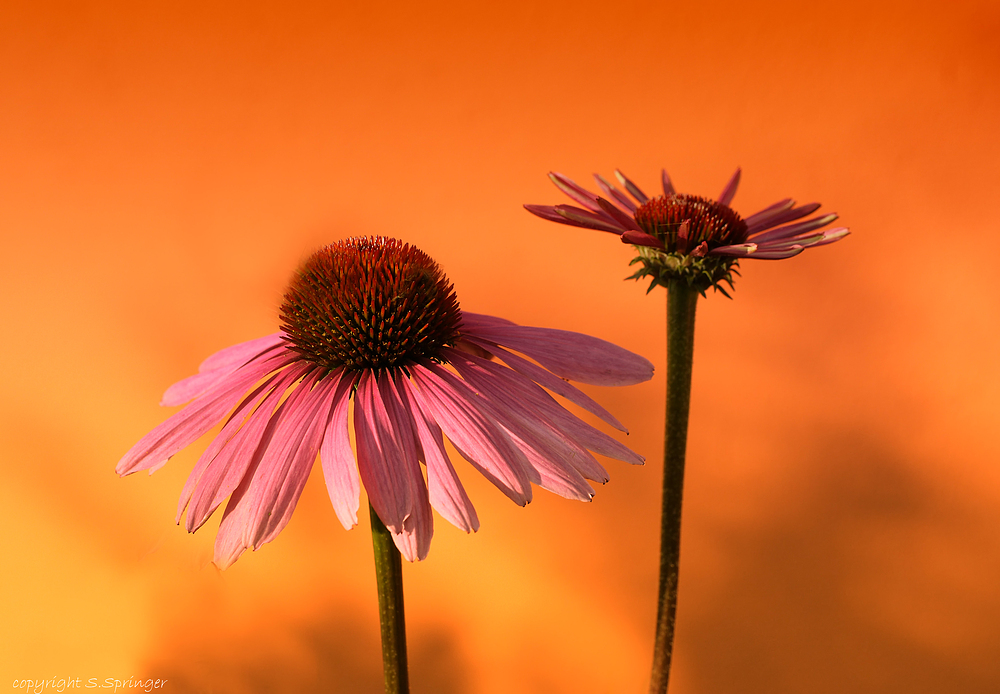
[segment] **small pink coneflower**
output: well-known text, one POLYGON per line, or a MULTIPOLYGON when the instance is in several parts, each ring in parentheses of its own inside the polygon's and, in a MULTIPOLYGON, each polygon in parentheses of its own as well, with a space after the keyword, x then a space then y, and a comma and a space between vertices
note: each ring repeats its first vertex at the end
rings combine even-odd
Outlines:
POLYGON ((615 175, 624 192, 598 174, 593 174, 604 197, 587 190, 562 174, 552 172, 548 176, 560 190, 582 207, 564 204, 552 206, 528 204, 523 206, 533 214, 554 222, 618 234, 623 242, 637 246, 641 254, 634 262, 642 262, 644 266, 634 277, 652 276, 651 288, 683 277, 690 286, 702 292, 713 285, 725 293, 718 282, 725 281, 732 287, 731 269, 738 259, 782 259, 794 256, 806 249, 832 243, 849 234, 849 229, 842 227, 820 230, 837 219, 836 213, 799 221, 819 210, 820 203, 797 206, 793 199, 784 199, 744 219, 729 206, 737 190, 742 170, 737 169, 716 200, 676 192, 666 169, 661 172, 662 195, 649 197, 617 169, 615 175))
POLYGON ((320 249, 299 269, 283 299, 280 332, 226 348, 203 361, 197 374, 170 386, 161 403, 166 406, 191 403, 142 438, 116 465, 119 475, 161 468, 169 458, 220 423, 224 425, 197 462, 180 496, 177 518, 193 533, 228 498, 215 545, 215 563, 225 569, 247 549, 256 549, 275 538, 287 524, 318 455, 336 517, 348 530, 358 523, 360 483, 402 555, 412 561, 426 558, 433 530, 431 508, 466 532, 479 529, 477 514, 452 465, 443 440, 444 434, 465 459, 518 505, 531 501, 533 483, 567 498, 589 500, 594 492, 587 480, 606 482, 609 476, 590 451, 638 465, 644 458, 564 409, 545 389, 552 391, 624 432, 621 422, 567 380, 613 387, 651 379, 653 368, 648 360, 600 339, 562 330, 520 326, 504 319, 462 311, 452 286, 432 258, 408 244, 385 238, 352 238, 320 249), (348 434, 349 401, 353 400, 356 456, 348 434))

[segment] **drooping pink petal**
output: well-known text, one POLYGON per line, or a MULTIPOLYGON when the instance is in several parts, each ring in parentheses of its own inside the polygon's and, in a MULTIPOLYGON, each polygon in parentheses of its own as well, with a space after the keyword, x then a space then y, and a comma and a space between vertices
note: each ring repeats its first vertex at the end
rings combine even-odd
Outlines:
MULTIPOLYGON (((279 381, 288 376, 293 367, 273 374, 242 400, 228 419, 220 432, 202 454, 187 479, 179 499, 176 520, 178 524, 197 486, 215 459, 224 448, 229 446, 232 440, 246 424, 252 416, 263 399, 277 386, 279 381)), ((271 405, 271 410, 278 404, 276 402, 271 405)), ((287 388, 287 383, 281 389, 287 388)), ((252 455, 253 448, 249 451, 252 455)))
POLYGON ((616 169, 614 173, 620 183, 626 190, 630 194, 641 204, 646 203, 649 199, 636 185, 623 174, 620 170, 616 169))
POLYGON ((151 473, 160 468, 176 453, 204 434, 221 420, 237 403, 249 388, 268 373, 280 369, 295 358, 290 352, 282 351, 273 356, 248 363, 212 388, 199 398, 155 428, 134 445, 117 464, 116 472, 122 476, 148 468, 151 473))
POLYGON ((620 191, 602 176, 598 174, 593 174, 597 181, 599 188, 621 206, 623 210, 631 214, 636 211, 637 206, 633 201, 620 191))
POLYGON ((286 402, 295 399, 279 422, 273 440, 256 471, 249 491, 252 501, 252 521, 256 531, 250 536, 254 549, 274 539, 288 523, 318 455, 334 390, 333 382, 324 378, 312 379, 315 372, 306 377, 286 402), (258 475, 260 482, 259 495, 256 488, 258 475))
POLYGON ((357 380, 357 376, 341 373, 338 377, 338 382, 331 408, 330 416, 320 450, 320 455, 324 477, 330 499, 338 519, 346 529, 351 530, 358 522, 358 512, 360 500, 360 482, 354 452, 350 442, 348 426, 348 413, 351 391, 357 380))
POLYGON ((513 370, 527 377, 531 380, 563 397, 595 415, 618 430, 628 433, 624 425, 599 404, 574 386, 543 368, 498 346, 494 343, 476 338, 471 338, 475 342, 479 344, 502 360, 513 370))
POLYGON ((751 255, 750 258, 761 259, 783 259, 795 256, 802 252, 803 248, 801 247, 795 247, 777 251, 763 250, 759 250, 751 255))
POLYGON ((527 471, 530 467, 524 455, 514 444, 506 433, 495 425, 484 413, 476 397, 463 382, 435 363, 411 366, 411 374, 418 388, 413 391, 417 396, 421 410, 437 423, 463 456, 478 470, 512 500, 522 506, 531 500, 532 493, 527 471))
MULTIPOLYGON (((517 397, 522 404, 519 410, 526 417, 534 417, 548 423, 568 437, 582 446, 595 452, 631 464, 643 464, 644 458, 609 436, 576 417, 558 403, 529 377, 511 373, 499 365, 470 355, 462 359, 476 364, 496 381, 504 383, 517 397)), ((480 387, 475 374, 467 375, 463 373, 463 377, 476 387, 480 387)), ((599 481, 603 481, 596 477, 588 477, 599 481)), ((456 363, 456 369, 462 372, 456 363)))
POLYGON ((468 532, 478 530, 480 525, 477 513, 460 480, 445 450, 441 430, 431 416, 424 412, 410 382, 406 379, 400 379, 400 391, 413 418, 414 426, 421 448, 421 455, 427 469, 427 484, 430 503, 443 517, 454 525, 468 532))
POLYGON ((748 235, 753 235, 780 225, 788 223, 807 216, 821 207, 820 203, 811 203, 798 207, 794 207, 790 209, 781 210, 755 221, 751 224, 748 220, 748 235))
POLYGON ((280 394, 269 404, 266 400, 247 424, 257 427, 264 421, 263 433, 258 437, 255 431, 247 437, 259 442, 229 499, 223 514, 215 543, 214 562, 221 570, 229 567, 245 550, 254 548, 254 537, 257 533, 254 511, 262 492, 260 467, 272 446, 282 444, 277 438, 278 428, 290 408, 294 411, 296 402, 314 379, 308 378, 290 393, 287 399, 272 412, 270 405, 280 399, 280 394))
POLYGON ((391 418, 376 379, 370 372, 362 372, 356 389, 354 415, 358 465, 361 478, 373 507, 385 526, 394 533, 399 533, 412 505, 408 480, 396 472, 406 454, 406 442, 400 439, 400 433, 391 418))
POLYGON ((383 371, 378 380, 378 386, 388 410, 399 439, 403 444, 404 456, 396 465, 398 475, 404 478, 410 489, 411 506, 399 531, 393 533, 393 540, 403 557, 410 561, 418 561, 427 557, 433 533, 433 518, 427 489, 418 460, 419 443, 412 415, 404 400, 402 380, 406 378, 400 371, 390 375, 383 371))
POLYGON ((661 182, 665 197, 676 194, 675 189, 669 176, 666 170, 662 168, 661 173, 661 182))
POLYGON ((563 193, 589 210, 596 212, 600 211, 595 195, 583 188, 567 177, 557 172, 550 172, 548 175, 550 179, 563 193))
MULTIPOLYGON (((514 436, 515 440, 539 472, 544 487, 569 498, 590 499, 593 490, 583 481, 583 477, 604 483, 609 479, 607 473, 587 450, 562 431, 548 414, 561 408, 539 387, 528 379, 506 368, 472 356, 465 356, 446 350, 450 362, 464 379, 495 407, 498 422, 514 436)), ((573 416, 562 410, 565 415, 573 416)))
MULTIPOLYGON (((204 524, 220 504, 236 490, 244 479, 251 477, 269 447, 278 423, 275 411, 287 389, 311 370, 308 365, 297 362, 271 380, 269 392, 259 406, 247 419, 245 424, 217 451, 213 451, 214 442, 200 459, 185 486, 185 491, 194 483, 185 528, 192 533, 204 524)), ((232 418, 224 429, 228 429, 234 422, 232 418)), ((184 502, 183 491, 180 504, 184 502)))
POLYGON ((612 386, 631 385, 649 380, 653 373, 653 366, 647 359, 604 340, 579 333, 554 329, 519 326, 487 326, 468 332, 472 335, 525 354, 560 377, 588 384, 612 386))
POLYGON ((620 234, 626 229, 606 214, 600 214, 591 212, 569 205, 558 205, 554 207, 556 212, 572 222, 574 225, 586 228, 618 234, 620 234))
POLYGON ((161 406, 176 406, 187 402, 205 393, 214 385, 220 382, 246 363, 278 347, 283 342, 281 332, 228 347, 208 357, 199 367, 199 373, 179 381, 168 388, 161 400, 161 406))
POLYGON ((728 206, 736 194, 741 174, 741 169, 739 167, 726 185, 718 198, 718 202, 724 205, 728 206))

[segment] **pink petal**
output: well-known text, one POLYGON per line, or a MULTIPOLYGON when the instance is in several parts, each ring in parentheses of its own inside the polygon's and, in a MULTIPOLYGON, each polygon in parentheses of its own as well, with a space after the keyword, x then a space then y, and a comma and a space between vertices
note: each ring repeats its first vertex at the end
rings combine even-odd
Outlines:
MULTIPOLYGON (((299 377, 297 375, 286 381, 290 374, 297 367, 293 366, 288 369, 272 375, 242 400, 219 433, 200 457, 185 483, 179 499, 176 520, 178 524, 195 490, 210 467, 217 473, 219 468, 225 468, 228 464, 223 460, 213 465, 221 451, 241 445, 239 441, 233 442, 234 437, 245 438, 247 432, 241 432, 241 427, 246 428, 250 419, 263 409, 259 408, 255 410, 262 400, 277 386, 282 393, 289 383, 299 377)), ((256 441, 244 456, 248 461, 256 447, 256 441)), ((276 405, 276 401, 269 405, 268 415, 264 417, 265 422, 276 405)), ((188 530, 192 531, 202 523, 196 523, 193 527, 189 516, 188 530)))
POLYGON ((357 375, 348 375, 343 373, 337 375, 338 382, 331 409, 330 417, 320 450, 321 462, 328 493, 337 516, 344 527, 349 530, 357 525, 360 494, 360 484, 355 456, 350 442, 348 426, 348 413, 351 391, 357 380, 357 375))
POLYGON ((745 223, 750 227, 760 223, 768 218, 793 208, 796 202, 793 199, 789 198, 777 202, 749 216, 744 219, 745 223))
POLYGON ((462 310, 462 316, 463 328, 467 327, 474 331, 477 327, 483 327, 509 325, 517 325, 506 319, 485 314, 479 314, 462 310))
POLYGON ((616 169, 614 173, 621 185, 641 204, 646 203, 649 199, 633 182, 626 177, 624 175, 620 170, 616 169))
POLYGON ((233 494, 224 514, 216 544, 216 563, 224 568, 233 562, 244 549, 256 549, 275 538, 288 523, 317 456, 336 384, 332 380, 319 377, 319 371, 313 371, 294 389, 271 419, 277 423, 262 455, 254 470, 249 471, 233 494))
POLYGON ((582 225, 571 220, 560 214, 554 206, 539 205, 531 204, 526 204, 522 206, 528 211, 546 220, 578 227, 582 225))
POLYGON ((541 412, 534 406, 535 402, 543 402, 548 396, 527 379, 506 368, 471 356, 467 358, 453 350, 446 350, 445 354, 462 377, 480 393, 492 407, 496 419, 510 434, 539 474, 541 486, 565 497, 589 500, 593 495, 593 490, 584 480, 582 472, 601 482, 607 482, 607 473, 587 451, 566 436, 541 412))
POLYGON ((762 217, 751 222, 747 219, 748 229, 748 235, 753 235, 779 225, 788 223, 811 214, 821 207, 820 203, 811 203, 806 205, 789 209, 782 209, 762 217))
POLYGON ((437 423, 463 456, 506 495, 522 507, 531 500, 532 493, 527 472, 529 465, 522 452, 513 444, 508 435, 494 424, 484 413, 478 399, 463 382, 436 364, 429 363, 410 367, 411 375, 420 390, 414 390, 421 410, 437 423))
POLYGON ((548 175, 550 179, 563 193, 589 210, 596 212, 600 211, 595 195, 583 188, 567 177, 559 173, 551 172, 548 175))
POLYGON ((499 347, 494 343, 473 338, 473 342, 479 344, 502 360, 512 369, 572 402, 595 415, 618 430, 629 433, 623 424, 598 403, 571 384, 539 366, 527 360, 499 347))
POLYGON ((618 386, 639 383, 651 379, 654 367, 647 359, 604 340, 578 333, 554 329, 520 326, 495 326, 466 331, 473 337, 479 337, 525 354, 560 377, 594 385, 618 386))
POLYGON ((662 168, 661 173, 661 182, 665 197, 666 196, 675 195, 675 189, 669 176, 666 170, 662 168))
POLYGON ((638 206, 623 193, 616 188, 604 178, 598 174, 593 174, 600 188, 605 194, 612 198, 628 213, 634 213, 638 206))
POLYGON ((631 215, 625 213, 620 210, 610 202, 604 199, 599 197, 597 201, 603 211, 615 220, 619 224, 628 230, 632 230, 641 232, 642 230, 631 215))
POLYGON ((789 225, 776 228, 755 235, 748 240, 754 243, 761 244, 765 242, 780 239, 788 239, 825 226, 835 221, 838 217, 836 214, 829 214, 824 216, 789 225))
POLYGON ((250 362, 213 387, 202 396, 155 428, 134 445, 123 457, 116 466, 116 472, 122 476, 148 468, 151 473, 161 467, 175 454, 201 436, 223 419, 226 413, 233 408, 250 387, 268 373, 279 369, 295 359, 295 355, 287 350, 270 357, 250 362))
MULTIPOLYGON (((504 382, 507 387, 516 393, 526 417, 536 417, 547 422, 564 435, 582 446, 600 454, 632 464, 642 464, 645 459, 614 439, 584 422, 557 403, 552 397, 529 379, 518 374, 513 374, 499 365, 469 355, 461 359, 478 366, 495 380, 504 382)), ((476 375, 463 373, 461 368, 456 362, 456 369, 472 384, 478 388, 482 387, 476 375)), ((605 481, 597 477, 588 477, 600 481, 605 481)))
POLYGON ((586 228, 620 234, 626 229, 623 226, 604 213, 599 214, 569 205, 557 205, 553 209, 560 215, 571 221, 574 225, 586 228))
POLYGON ((277 333, 228 347, 208 357, 199 367, 199 373, 173 384, 164 394, 160 404, 164 406, 174 406, 182 404, 207 392, 211 387, 231 374, 239 367, 282 344, 282 333, 277 333))
POLYGON ((641 231, 628 230, 622 234, 622 242, 638 246, 652 247, 661 249, 665 249, 665 245, 662 241, 651 235, 641 231))
POLYGON ((404 519, 410 512, 412 502, 408 480, 398 472, 398 468, 407 458, 408 451, 415 457, 415 447, 412 441, 402 440, 400 431, 385 402, 385 394, 381 393, 377 380, 370 372, 362 372, 356 389, 354 415, 358 465, 361 479, 367 491, 370 502, 386 527, 395 534, 401 532, 404 519))
POLYGON ((741 169, 738 167, 733 176, 727 184, 718 198, 718 202, 724 205, 728 206, 736 194, 741 174, 741 169))
POLYGON ((433 518, 426 485, 419 465, 417 451, 418 441, 411 412, 402 395, 403 389, 402 381, 406 380, 400 371, 390 377, 383 372, 379 379, 379 388, 397 426, 400 439, 407 443, 405 457, 397 463, 397 473, 406 480, 410 488, 411 507, 400 531, 393 534, 393 540, 403 557, 411 562, 426 559, 433 533, 433 518))
POLYGON ((467 532, 478 530, 480 525, 476 511, 451 463, 444 446, 441 429, 428 414, 422 410, 419 399, 413 391, 413 387, 407 379, 400 379, 402 387, 400 391, 413 418, 414 425, 421 447, 421 456, 427 467, 427 484, 430 503, 446 520, 467 532))

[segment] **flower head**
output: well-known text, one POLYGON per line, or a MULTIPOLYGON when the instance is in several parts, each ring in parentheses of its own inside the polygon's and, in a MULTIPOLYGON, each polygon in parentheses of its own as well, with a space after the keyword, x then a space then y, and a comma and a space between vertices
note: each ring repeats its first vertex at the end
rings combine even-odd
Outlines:
POLYGON ((119 475, 161 468, 169 458, 221 422, 221 429, 196 464, 182 491, 177 514, 178 524, 186 510, 186 529, 196 531, 228 497, 215 546, 215 562, 224 569, 245 551, 273 540, 288 522, 318 454, 334 510, 346 529, 357 524, 360 484, 403 555, 411 561, 426 557, 433 529, 431 507, 466 532, 478 529, 478 516, 451 463, 442 436, 447 436, 461 455, 511 499, 522 506, 531 500, 533 483, 568 498, 589 500, 594 492, 586 480, 605 482, 609 476, 590 451, 631 463, 642 463, 642 457, 564 409, 544 388, 554 392, 624 431, 617 419, 566 380, 602 385, 629 385, 650 379, 653 367, 646 359, 597 338, 560 330, 520 326, 504 319, 461 311, 452 286, 434 261, 413 246, 387 238, 353 238, 325 247, 312 256, 297 273, 281 304, 282 331, 224 349, 205 360, 196 374, 169 387, 161 405, 189 404, 140 440, 117 464, 119 475), (356 456, 348 436, 349 401, 353 400, 356 456))
POLYGON ((583 207, 568 205, 524 205, 528 211, 550 221, 619 234, 623 242, 633 244, 640 254, 632 263, 642 262, 643 266, 633 277, 652 277, 651 288, 680 278, 702 293, 712 286, 726 293, 719 283, 725 280, 732 288, 732 276, 739 258, 780 259, 796 255, 806 248, 829 244, 849 234, 848 228, 841 227, 818 231, 838 218, 835 213, 800 221, 820 208, 819 202, 796 207, 794 199, 782 200, 744 219, 729 206, 736 192, 741 173, 739 168, 716 200, 676 192, 666 170, 661 173, 663 196, 649 197, 617 169, 614 174, 626 193, 599 175, 594 174, 603 197, 585 189, 561 174, 550 172, 549 177, 558 188, 583 207))

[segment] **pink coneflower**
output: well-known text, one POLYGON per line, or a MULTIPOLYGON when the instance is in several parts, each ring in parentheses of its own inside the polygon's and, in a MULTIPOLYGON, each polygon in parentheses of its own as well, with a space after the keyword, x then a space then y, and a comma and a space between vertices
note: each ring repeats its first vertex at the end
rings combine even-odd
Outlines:
POLYGON ((820 203, 797 206, 793 199, 782 200, 744 219, 729 206, 736 192, 742 171, 737 170, 716 200, 676 192, 666 170, 661 172, 662 196, 649 197, 617 169, 615 176, 628 195, 600 175, 594 175, 604 197, 586 190, 561 173, 550 173, 549 177, 560 190, 583 207, 565 204, 552 206, 525 204, 527 211, 550 221, 618 234, 624 242, 640 247, 640 258, 645 266, 634 277, 650 276, 654 278, 651 287, 684 276, 691 286, 701 291, 724 280, 731 285, 730 267, 740 258, 781 259, 796 255, 807 248, 821 246, 843 238, 850 232, 844 227, 820 230, 837 219, 836 213, 799 221, 818 210, 820 203))
POLYGON ((641 463, 643 458, 567 411, 544 389, 550 390, 624 431, 617 419, 566 380, 598 385, 629 385, 650 379, 653 368, 648 360, 600 339, 560 330, 520 326, 504 319, 461 311, 452 286, 432 259, 412 246, 387 238, 353 238, 325 247, 312 256, 297 273, 283 299, 280 332, 226 348, 203 361, 198 373, 168 388, 162 405, 190 404, 141 439, 117 464, 119 475, 155 469, 221 421, 221 429, 196 464, 182 491, 177 516, 192 533, 229 497, 216 540, 215 563, 226 568, 246 550, 273 540, 288 522, 318 454, 331 500, 340 522, 349 529, 358 523, 360 483, 401 553, 412 562, 427 556, 433 529, 431 507, 466 532, 479 529, 477 514, 451 463, 441 434, 478 470, 512 500, 522 506, 532 500, 531 482, 567 498, 589 500, 594 492, 586 480, 607 482, 608 474, 589 451, 630 463, 641 463), (348 434, 349 400, 354 400, 355 456, 348 434))

